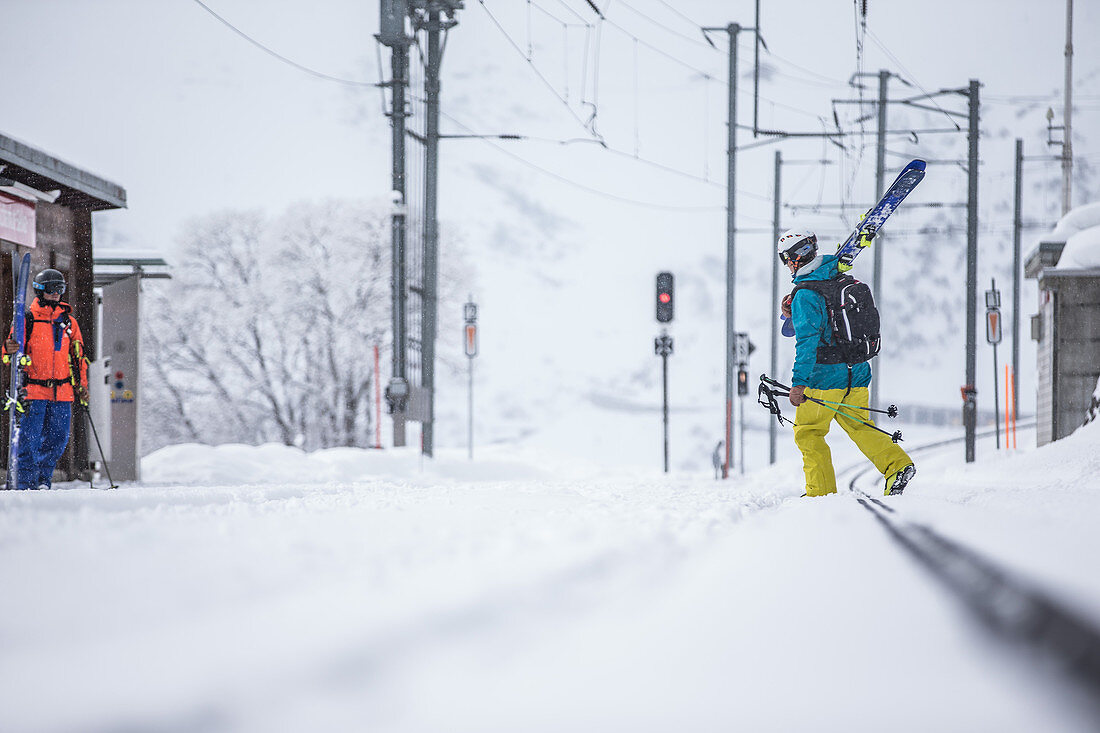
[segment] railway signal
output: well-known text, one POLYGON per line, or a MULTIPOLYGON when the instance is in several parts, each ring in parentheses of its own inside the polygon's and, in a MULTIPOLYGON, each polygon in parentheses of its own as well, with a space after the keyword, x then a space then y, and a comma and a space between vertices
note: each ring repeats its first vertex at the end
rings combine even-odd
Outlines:
POLYGON ((656 283, 656 320, 661 323, 668 323, 672 321, 674 316, 674 279, 672 273, 668 272, 662 272, 657 274, 656 283))

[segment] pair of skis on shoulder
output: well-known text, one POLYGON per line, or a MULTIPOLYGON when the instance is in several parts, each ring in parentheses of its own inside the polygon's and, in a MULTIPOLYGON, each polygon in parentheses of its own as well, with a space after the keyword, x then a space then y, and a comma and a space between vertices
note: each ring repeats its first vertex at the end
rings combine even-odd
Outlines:
MULTIPOLYGON (((925 174, 926 164, 925 160, 915 159, 908 163, 876 204, 870 209, 848 237, 837 249, 836 255, 850 264, 862 249, 858 244, 863 233, 876 233, 897 207, 920 182, 925 174)), ((781 316, 783 321, 782 334, 788 337, 794 336, 793 324, 785 316, 781 316)))

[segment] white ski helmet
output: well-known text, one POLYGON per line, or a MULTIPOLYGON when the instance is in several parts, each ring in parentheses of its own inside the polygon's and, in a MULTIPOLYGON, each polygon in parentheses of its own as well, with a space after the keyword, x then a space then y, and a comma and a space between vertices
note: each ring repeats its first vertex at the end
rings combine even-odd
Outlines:
POLYGON ((783 233, 778 241, 778 255, 784 264, 794 264, 796 269, 796 275, 809 265, 813 264, 815 268, 820 262, 816 233, 806 229, 790 229, 783 233))

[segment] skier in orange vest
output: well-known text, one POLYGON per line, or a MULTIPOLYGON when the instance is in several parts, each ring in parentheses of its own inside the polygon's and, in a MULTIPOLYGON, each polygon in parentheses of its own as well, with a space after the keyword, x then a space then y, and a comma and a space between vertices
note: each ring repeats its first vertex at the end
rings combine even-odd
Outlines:
MULTIPOLYGON (((82 336, 78 323, 71 315, 71 305, 60 300, 66 286, 63 274, 55 269, 45 269, 35 276, 32 286, 36 297, 27 308, 25 354, 30 360, 26 367, 26 398, 20 423, 19 472, 17 489, 50 489, 56 464, 64 452, 69 440, 74 399, 87 406, 87 367, 82 336)), ((5 363, 17 350, 17 345, 10 334, 4 345, 5 363)))

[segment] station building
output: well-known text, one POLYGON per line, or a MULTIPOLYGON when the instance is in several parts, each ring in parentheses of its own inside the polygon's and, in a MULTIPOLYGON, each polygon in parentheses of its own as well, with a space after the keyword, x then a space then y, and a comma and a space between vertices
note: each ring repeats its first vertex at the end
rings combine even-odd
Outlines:
MULTIPOLYGON (((20 259, 26 251, 32 254, 31 274, 46 268, 55 268, 66 276, 67 290, 64 299, 73 306, 73 314, 82 329, 89 359, 96 360, 96 296, 94 292, 92 224, 93 212, 126 208, 126 192, 122 187, 0 133, 0 313, 5 329, 11 325, 13 294, 13 255, 20 259)), ((65 454, 58 465, 59 479, 74 480, 89 468, 89 439, 85 418, 74 411, 72 436, 65 454)), ((8 418, 5 411, 0 432, 0 462, 7 460, 8 418)), ((7 367, 3 368, 4 389, 6 393, 10 377, 7 367)))
POLYGON ((1040 446, 1067 436, 1085 422, 1093 405, 1100 378, 1100 202, 1072 209, 1050 233, 1044 236, 1026 260, 1025 277, 1038 280, 1039 312, 1031 317, 1031 336, 1037 343, 1037 441, 1040 446))

